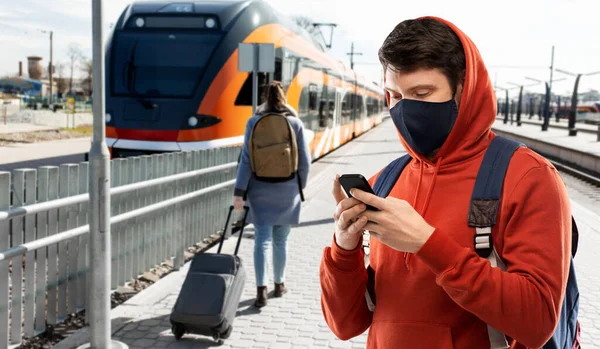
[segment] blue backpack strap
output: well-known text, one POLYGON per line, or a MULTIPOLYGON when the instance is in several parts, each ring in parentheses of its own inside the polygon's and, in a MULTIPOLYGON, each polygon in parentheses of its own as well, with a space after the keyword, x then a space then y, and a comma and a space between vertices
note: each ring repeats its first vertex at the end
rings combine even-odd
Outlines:
MULTIPOLYGON (((380 197, 386 198, 389 194, 406 166, 412 159, 409 154, 405 154, 405 155, 394 160, 383 169, 373 185, 373 190, 376 195, 380 197)), ((369 264, 367 267, 367 274, 368 278, 366 288, 366 301, 370 310, 373 311, 376 303, 375 290, 375 273, 369 264)), ((365 252, 365 255, 369 255, 368 250, 370 245, 368 240, 363 240, 363 248, 365 252)))
POLYGON ((405 155, 396 159, 386 166, 382 171, 378 177, 373 187, 373 190, 376 195, 384 198, 388 196, 401 174, 403 170, 406 166, 412 159, 409 154, 405 154, 405 155))
MULTIPOLYGON (((475 248, 478 255, 489 260, 493 267, 502 262, 493 248, 493 241, 491 235, 491 227, 495 225, 502 192, 504 178, 511 158, 517 148, 524 145, 520 143, 497 135, 492 141, 484 157, 477 176, 470 204, 468 220, 468 225, 477 229, 475 237, 475 248)), ((554 334, 541 349, 556 349, 571 348, 578 339, 580 328, 577 319, 579 307, 579 293, 573 261, 578 242, 577 227, 573 219, 573 239, 574 247, 572 251, 570 270, 559 320, 554 334)), ((488 334, 490 338, 491 348, 507 348, 508 346, 503 334, 488 325, 488 334)))
MULTIPOLYGON (((474 242, 476 253, 489 261, 492 267, 497 267, 503 270, 507 269, 493 247, 492 232, 491 228, 496 224, 496 217, 498 212, 504 179, 509 164, 513 154, 523 144, 497 135, 490 144, 484 156, 477 175, 471 199, 468 216, 468 225, 477 229, 474 238, 474 242)), ((500 349, 509 348, 508 342, 505 335, 488 324, 488 335, 491 349, 500 349)))
POLYGON ((493 250, 493 246, 491 234, 491 227, 495 225, 501 196, 504 178, 511 158, 517 148, 525 144, 499 136, 496 136, 492 141, 485 154, 477 175, 468 213, 468 223, 469 227, 484 228, 488 229, 478 229, 474 239, 476 252, 480 256, 484 258, 489 257, 493 250))

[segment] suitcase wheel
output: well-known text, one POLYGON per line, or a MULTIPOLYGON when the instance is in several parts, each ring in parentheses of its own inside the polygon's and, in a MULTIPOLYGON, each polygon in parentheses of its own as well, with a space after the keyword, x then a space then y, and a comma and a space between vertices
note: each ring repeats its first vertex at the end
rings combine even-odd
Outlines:
POLYGON ((221 339, 220 334, 216 333, 213 334, 213 339, 219 346, 223 344, 224 342, 222 338, 221 339))
POLYGON ((221 333, 215 332, 213 334, 213 339, 218 343, 216 344, 221 345, 224 343, 224 339, 228 339, 230 336, 232 332, 232 326, 229 326, 225 331, 221 333))
POLYGON ((180 340, 183 336, 185 331, 183 326, 178 324, 172 326, 172 332, 175 337, 176 340, 180 340))
POLYGON ((220 337, 223 339, 227 339, 229 338, 231 334, 233 329, 230 325, 226 331, 222 333, 220 337))

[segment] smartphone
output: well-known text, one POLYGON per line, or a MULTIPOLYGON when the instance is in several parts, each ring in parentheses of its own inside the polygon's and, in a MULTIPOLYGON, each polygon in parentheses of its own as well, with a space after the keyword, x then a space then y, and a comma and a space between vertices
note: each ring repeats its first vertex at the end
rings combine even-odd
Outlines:
MULTIPOLYGON (((359 189, 372 194, 376 195, 365 177, 359 174, 345 174, 340 176, 339 181, 344 192, 348 198, 352 197, 349 191, 353 188, 359 189)), ((378 209, 370 205, 365 205, 368 210, 378 211, 378 209)))

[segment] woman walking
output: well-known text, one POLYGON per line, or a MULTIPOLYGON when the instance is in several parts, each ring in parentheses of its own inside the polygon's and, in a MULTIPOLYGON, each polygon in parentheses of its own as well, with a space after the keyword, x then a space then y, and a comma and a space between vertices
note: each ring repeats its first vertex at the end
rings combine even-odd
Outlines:
MULTIPOLYGON (((287 290, 284 284, 287 253, 287 240, 292 224, 298 224, 301 206, 301 191, 306 185, 311 160, 308 146, 305 142, 302 121, 298 118, 295 110, 287 104, 285 95, 281 82, 273 81, 267 86, 264 96, 265 103, 258 108, 256 114, 247 121, 242 152, 238 169, 233 205, 236 210, 243 209, 244 198, 247 198, 249 209, 248 222, 254 224, 255 232, 254 262, 257 291, 255 306, 259 308, 267 304, 268 280, 266 250, 272 243, 273 253, 274 297, 281 297, 287 290), (257 145, 260 141, 255 125, 262 117, 270 113, 284 114, 289 123, 278 123, 286 127, 283 129, 270 129, 269 137, 284 138, 289 134, 291 141, 295 141, 297 150, 290 146, 278 151, 273 156, 293 156, 291 163, 295 164, 297 153, 297 172, 289 179, 277 182, 266 181, 254 172, 259 168, 262 172, 266 166, 273 165, 273 161, 269 162, 267 155, 253 157, 252 151, 259 151, 257 145)), ((269 144, 261 149, 271 147, 285 147, 285 143, 269 144)), ((281 167, 278 162, 274 171, 280 171, 281 167)))

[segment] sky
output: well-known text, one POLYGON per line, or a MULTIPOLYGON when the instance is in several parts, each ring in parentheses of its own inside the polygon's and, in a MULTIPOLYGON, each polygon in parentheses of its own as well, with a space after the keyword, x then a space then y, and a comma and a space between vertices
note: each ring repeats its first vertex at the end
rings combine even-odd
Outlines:
MULTIPOLYGON (((355 57, 355 70, 372 81, 381 82, 381 69, 377 57, 377 51, 387 35, 400 21, 426 15, 438 16, 453 22, 470 37, 477 46, 488 68, 492 82, 501 88, 509 88, 516 84, 536 84, 525 77, 549 81, 552 46, 555 46, 554 67, 576 73, 600 72, 600 42, 597 38, 600 1, 596 0, 452 0, 403 1, 395 0, 264 0, 287 16, 305 15, 317 22, 337 23, 330 54, 349 65, 348 53, 352 42, 362 55, 355 57)), ((91 0, 0 0, 0 76, 17 73, 19 60, 23 61, 25 72, 27 68, 27 56, 36 55, 43 57, 46 65, 49 57, 48 34, 37 30, 54 30, 54 61, 67 62, 67 48, 72 43, 79 45, 86 56, 91 57, 91 0)), ((104 0, 104 26, 106 31, 116 20, 129 1, 121 0, 104 0)), ((566 95, 572 92, 574 78, 554 71, 554 79, 567 78, 553 83, 553 92, 566 95)), ((579 92, 600 89, 600 75, 581 77, 579 92)), ((525 89, 532 92, 544 92, 543 83, 525 89)), ((324 36, 329 39, 329 28, 323 28, 324 36)))

